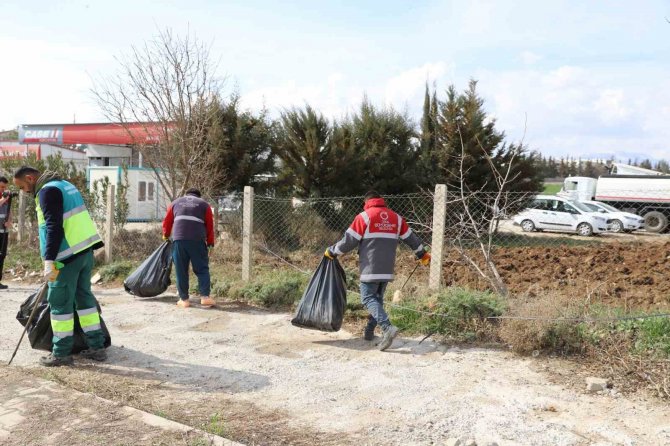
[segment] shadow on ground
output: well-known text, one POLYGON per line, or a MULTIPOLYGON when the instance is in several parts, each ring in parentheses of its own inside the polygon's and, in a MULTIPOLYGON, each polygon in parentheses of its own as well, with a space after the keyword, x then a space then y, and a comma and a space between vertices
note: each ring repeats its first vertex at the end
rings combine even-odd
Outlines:
MULTIPOLYGON (((285 309, 276 309, 276 310, 257 307, 240 301, 223 301, 219 299, 215 299, 218 303, 213 307, 207 309, 214 311, 223 311, 236 313, 255 314, 274 314, 287 312, 285 309)), ((172 294, 164 294, 154 297, 135 297, 129 294, 128 297, 134 297, 134 299, 140 303, 144 301, 149 302, 154 302, 172 305, 176 305, 179 298, 178 295, 172 294)), ((198 298, 190 298, 191 308, 205 308, 205 307, 200 306, 198 298)))
POLYGON ((269 377, 263 375, 208 365, 193 364, 162 358, 129 348, 112 346, 108 350, 109 358, 107 362, 96 367, 99 373, 120 376, 131 376, 137 378, 149 380, 156 380, 180 386, 186 386, 195 391, 206 392, 222 391, 229 393, 238 393, 253 392, 270 385, 269 377))
MULTIPOLYGON (((391 347, 385 351, 385 353, 396 354, 405 354, 420 355, 429 354, 438 351, 436 343, 426 342, 420 343, 420 341, 410 339, 396 338, 391 347)), ((354 338, 342 340, 333 340, 315 341, 312 343, 321 345, 360 351, 371 351, 378 350, 378 345, 382 337, 375 337, 375 341, 366 341, 361 338, 354 338)))

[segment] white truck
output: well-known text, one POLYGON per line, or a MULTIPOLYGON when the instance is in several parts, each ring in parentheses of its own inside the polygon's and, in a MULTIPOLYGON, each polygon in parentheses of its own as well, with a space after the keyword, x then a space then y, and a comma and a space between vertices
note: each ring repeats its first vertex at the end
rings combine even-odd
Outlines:
POLYGON ((670 218, 670 176, 652 170, 620 164, 613 164, 610 175, 601 176, 597 179, 586 177, 569 177, 565 179, 562 189, 557 195, 580 201, 594 200, 606 203, 622 211, 634 213, 641 216, 645 219, 644 227, 647 231, 658 233, 663 232, 667 229, 670 218))

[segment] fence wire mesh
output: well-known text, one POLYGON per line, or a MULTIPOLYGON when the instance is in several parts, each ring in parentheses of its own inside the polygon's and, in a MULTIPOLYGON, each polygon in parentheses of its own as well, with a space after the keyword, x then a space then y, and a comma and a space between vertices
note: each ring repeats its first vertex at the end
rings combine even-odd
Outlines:
MULTIPOLYGON (((364 201, 362 196, 347 197, 301 199, 286 199, 259 196, 254 199, 254 245, 261 254, 280 258, 301 268, 313 269, 326 248, 339 240, 357 215, 363 210, 364 201)), ((433 207, 433 198, 429 193, 385 196, 387 205, 406 219, 409 224, 426 244, 430 243, 433 207)))
MULTIPOLYGON (((238 266, 241 262, 242 208, 241 195, 233 194, 225 196, 214 197, 209 200, 213 212, 217 242, 211 254, 213 262, 228 263, 238 266)), ((112 242, 113 258, 117 261, 124 261, 139 262, 148 257, 162 242, 163 232, 162 228, 163 218, 158 219, 142 219, 131 221, 124 221, 114 220, 112 242)), ((90 213, 97 224, 100 235, 104 238, 106 233, 106 203, 102 203, 90 213)), ((161 210, 161 214, 165 215, 165 210, 161 210)))
MULTIPOLYGON (((637 201, 640 191, 620 194, 615 208, 599 203, 533 193, 461 193, 452 191, 447 193, 445 223, 445 253, 443 267, 443 280, 446 285, 491 289, 490 275, 497 275, 509 290, 516 294, 556 293, 577 295, 604 302, 625 301, 635 305, 661 305, 669 301, 670 243, 661 229, 667 230, 669 192, 647 191, 645 202, 637 201)), ((312 271, 326 247, 336 242, 363 207, 363 197, 345 197, 298 200, 255 196, 253 240, 258 253, 254 263, 258 268, 266 262, 274 267, 296 268, 306 272, 312 271)), ((403 216, 428 247, 432 239, 433 197, 431 193, 385 196, 388 206, 403 216)), ((398 254, 397 277, 403 280, 412 268, 410 252, 398 254)), ((346 268, 356 271, 355 254, 343 260, 346 268)), ((420 268, 417 280, 423 281, 428 272, 420 268)))

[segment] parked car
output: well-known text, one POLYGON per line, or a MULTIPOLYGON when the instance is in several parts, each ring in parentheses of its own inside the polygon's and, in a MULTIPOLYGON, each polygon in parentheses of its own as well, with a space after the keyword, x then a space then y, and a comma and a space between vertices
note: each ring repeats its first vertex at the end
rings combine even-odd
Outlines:
POLYGON ((221 216, 227 213, 233 213, 240 212, 242 205, 242 201, 239 195, 233 193, 222 197, 218 198, 218 211, 220 216, 221 216))
POLYGON ((579 202, 556 196, 546 195, 537 195, 528 208, 518 214, 513 218, 514 224, 520 225, 523 231, 528 232, 546 230, 566 232, 574 232, 583 236, 587 236, 608 231, 608 217, 598 212, 594 212, 585 205, 579 202))
POLYGON ((632 213, 619 210, 608 204, 597 201, 580 201, 590 209, 595 212, 606 214, 607 218, 611 219, 611 231, 616 233, 629 232, 636 230, 644 229, 644 218, 632 213))

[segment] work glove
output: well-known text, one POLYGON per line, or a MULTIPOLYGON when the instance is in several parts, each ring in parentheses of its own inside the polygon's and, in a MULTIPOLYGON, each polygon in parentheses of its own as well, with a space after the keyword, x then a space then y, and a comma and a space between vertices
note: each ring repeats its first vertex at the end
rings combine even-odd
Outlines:
POLYGON ((324 253, 324 256, 329 259, 331 260, 335 260, 337 257, 338 256, 330 252, 331 251, 327 248, 324 253))
POLYGON ((423 266, 427 266, 430 264, 431 258, 431 254, 428 252, 426 252, 419 260, 419 261, 423 266))
POLYGON ((162 239, 164 241, 165 241, 169 240, 169 236, 163 234, 162 239))
POLYGON ((44 260, 44 271, 43 276, 47 281, 52 282, 56 280, 59 274, 59 270, 57 269, 54 261, 50 260, 44 260))
POLYGON ((208 244, 207 246, 208 250, 212 250, 214 248, 214 244, 208 244))

